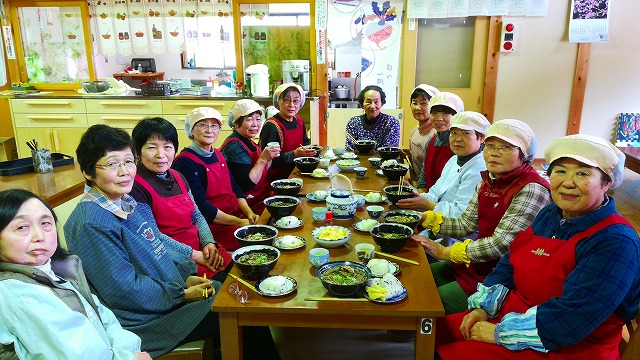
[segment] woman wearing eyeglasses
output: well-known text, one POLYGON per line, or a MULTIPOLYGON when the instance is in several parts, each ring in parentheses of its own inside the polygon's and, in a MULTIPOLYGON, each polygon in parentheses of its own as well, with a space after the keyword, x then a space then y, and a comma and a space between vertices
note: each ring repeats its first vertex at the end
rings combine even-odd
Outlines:
POLYGON ((485 279, 508 249, 510 244, 518 233, 529 226, 539 211, 550 202, 549 183, 530 165, 535 155, 536 141, 532 129, 524 122, 512 119, 506 119, 493 123, 487 131, 483 154, 487 170, 481 173, 482 180, 462 214, 457 217, 443 216, 442 212, 430 210, 423 215, 422 225, 434 235, 440 234, 448 237, 462 238, 476 234, 475 240, 469 239, 446 246, 423 235, 414 235, 413 239, 424 246, 435 258, 442 261, 432 263, 431 268, 446 314, 451 314, 463 311, 467 308, 467 298, 476 291, 477 285, 485 279))
POLYGON ((259 219, 259 215, 255 214, 246 201, 244 191, 239 187, 222 154, 219 150, 213 147, 213 143, 217 140, 222 124, 222 115, 215 109, 206 107, 194 108, 186 117, 185 124, 185 132, 192 142, 189 146, 183 149, 175 159, 172 167, 185 176, 200 211, 207 221, 216 241, 223 245, 228 250, 234 251, 241 246, 233 234, 236 229, 243 226, 253 224, 259 219))
POLYGON ((267 175, 268 169, 272 166, 272 161, 280 156, 280 148, 279 144, 268 146, 263 150, 252 139, 259 135, 262 126, 263 110, 257 102, 249 99, 241 99, 236 102, 229 113, 228 122, 233 131, 227 138, 220 148, 222 153, 226 160, 230 170, 240 187, 245 193, 245 199, 255 214, 262 214, 265 207, 263 200, 269 196, 271 188, 267 175))
POLYGON ((280 156, 272 160, 272 164, 268 171, 268 184, 276 180, 288 178, 295 167, 294 158, 300 157, 315 156, 316 150, 306 148, 304 145, 310 145, 311 141, 307 134, 306 127, 302 118, 297 115, 305 102, 305 93, 299 85, 292 83, 286 83, 279 86, 274 92, 274 105, 279 111, 276 115, 268 119, 265 123, 260 134, 260 146, 264 152, 269 143, 276 142, 280 144, 280 156))
POLYGON ((409 154, 411 161, 411 179, 416 181, 423 172, 426 147, 427 143, 436 132, 430 118, 429 103, 432 97, 439 93, 438 89, 430 85, 424 84, 419 84, 413 91, 410 98, 411 102, 411 109, 413 117, 418 122, 417 126, 412 129, 410 135, 410 145, 409 154))
MULTIPOLYGON (((354 140, 374 140, 376 143, 376 147, 390 146, 395 147, 399 146, 400 138, 400 124, 398 119, 390 115, 382 113, 382 107, 386 102, 386 95, 380 86, 370 85, 362 89, 357 98, 358 102, 364 111, 363 115, 356 116, 350 119, 347 124, 345 130, 354 140)), ((355 150, 355 145, 350 137, 346 137, 345 149, 350 150, 355 150)))
MULTIPOLYGON (((142 340, 142 350, 148 352, 154 358, 170 351, 181 344, 212 337, 215 345, 219 345, 218 315, 210 311, 214 296, 221 287, 221 283, 196 276, 197 270, 194 261, 202 258, 202 253, 163 234, 159 230, 150 207, 146 204, 136 202, 129 194, 132 188, 137 170, 131 138, 126 131, 103 125, 93 125, 83 135, 76 151, 78 162, 87 182, 83 196, 64 226, 65 237, 70 252, 79 256, 83 263, 87 279, 102 303, 112 310, 124 328, 138 335, 142 340)), ((272 354, 269 358, 278 359, 277 351, 267 328, 255 327, 244 330, 259 338, 260 346, 248 342, 244 352, 259 358, 263 353, 272 354)))

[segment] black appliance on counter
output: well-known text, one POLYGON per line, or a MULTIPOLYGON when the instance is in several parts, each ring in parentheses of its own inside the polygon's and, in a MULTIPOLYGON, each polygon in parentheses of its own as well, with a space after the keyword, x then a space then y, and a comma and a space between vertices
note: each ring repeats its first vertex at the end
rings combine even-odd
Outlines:
POLYGON ((155 59, 153 58, 133 58, 131 61, 131 68, 135 70, 140 70, 141 68, 141 71, 146 73, 151 72, 156 72, 156 68, 155 59))

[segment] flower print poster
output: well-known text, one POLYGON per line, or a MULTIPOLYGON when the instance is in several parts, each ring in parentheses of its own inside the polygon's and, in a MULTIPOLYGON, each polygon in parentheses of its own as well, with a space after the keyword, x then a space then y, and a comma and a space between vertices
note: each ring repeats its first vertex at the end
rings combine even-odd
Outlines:
POLYGON ((572 4, 570 16, 569 31, 569 41, 575 43, 597 43, 608 42, 609 38, 609 16, 610 0, 572 0, 572 4))

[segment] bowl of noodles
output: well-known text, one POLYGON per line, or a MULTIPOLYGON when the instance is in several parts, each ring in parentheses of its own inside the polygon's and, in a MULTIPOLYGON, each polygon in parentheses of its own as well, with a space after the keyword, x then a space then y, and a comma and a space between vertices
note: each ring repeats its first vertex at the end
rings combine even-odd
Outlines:
POLYGON ((300 201, 297 197, 282 195, 278 195, 269 197, 264 200, 264 203, 267 210, 274 218, 279 219, 279 218, 292 215, 300 201))
POLYGON ((280 180, 276 180, 271 183, 271 187, 272 186, 276 195, 281 195, 296 196, 299 192, 302 186, 302 184, 298 182, 287 179, 282 179, 280 180))
POLYGON ((388 223, 393 223, 405 225, 413 229, 415 229, 422 217, 422 213, 417 211, 411 210, 401 209, 403 210, 391 210, 384 213, 382 215, 383 222, 388 223))
POLYGON ((241 246, 260 245, 272 245, 275 238, 278 234, 278 230, 274 227, 266 225, 249 225, 238 228, 234 231, 234 235, 239 242, 241 246))
POLYGON ((349 229, 341 226, 329 225, 325 226, 319 227, 312 231, 312 235, 317 244, 325 248, 337 248, 341 246, 346 243, 349 239, 351 234, 349 229))
POLYGON ((371 228, 370 232, 375 242, 384 253, 397 253, 403 248, 413 233, 413 229, 405 225, 393 223, 382 223, 371 228))
POLYGON ((342 297, 354 296, 364 290, 367 281, 371 276, 371 271, 367 266, 361 263, 348 261, 332 261, 324 264, 317 268, 316 275, 321 281, 323 285, 329 292, 335 296, 342 297))
POLYGON ((252 245, 239 248, 233 253, 232 258, 238 268, 242 274, 244 278, 251 280, 257 280, 266 276, 275 266, 280 256, 280 252, 276 247, 265 245, 252 245))

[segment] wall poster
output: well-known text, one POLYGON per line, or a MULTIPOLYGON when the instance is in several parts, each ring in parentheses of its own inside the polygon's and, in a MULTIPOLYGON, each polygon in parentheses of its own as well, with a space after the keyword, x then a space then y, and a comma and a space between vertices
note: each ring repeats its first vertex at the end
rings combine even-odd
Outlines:
POLYGON ((569 28, 569 41, 573 43, 597 43, 608 42, 609 38, 609 0, 572 0, 569 28))

